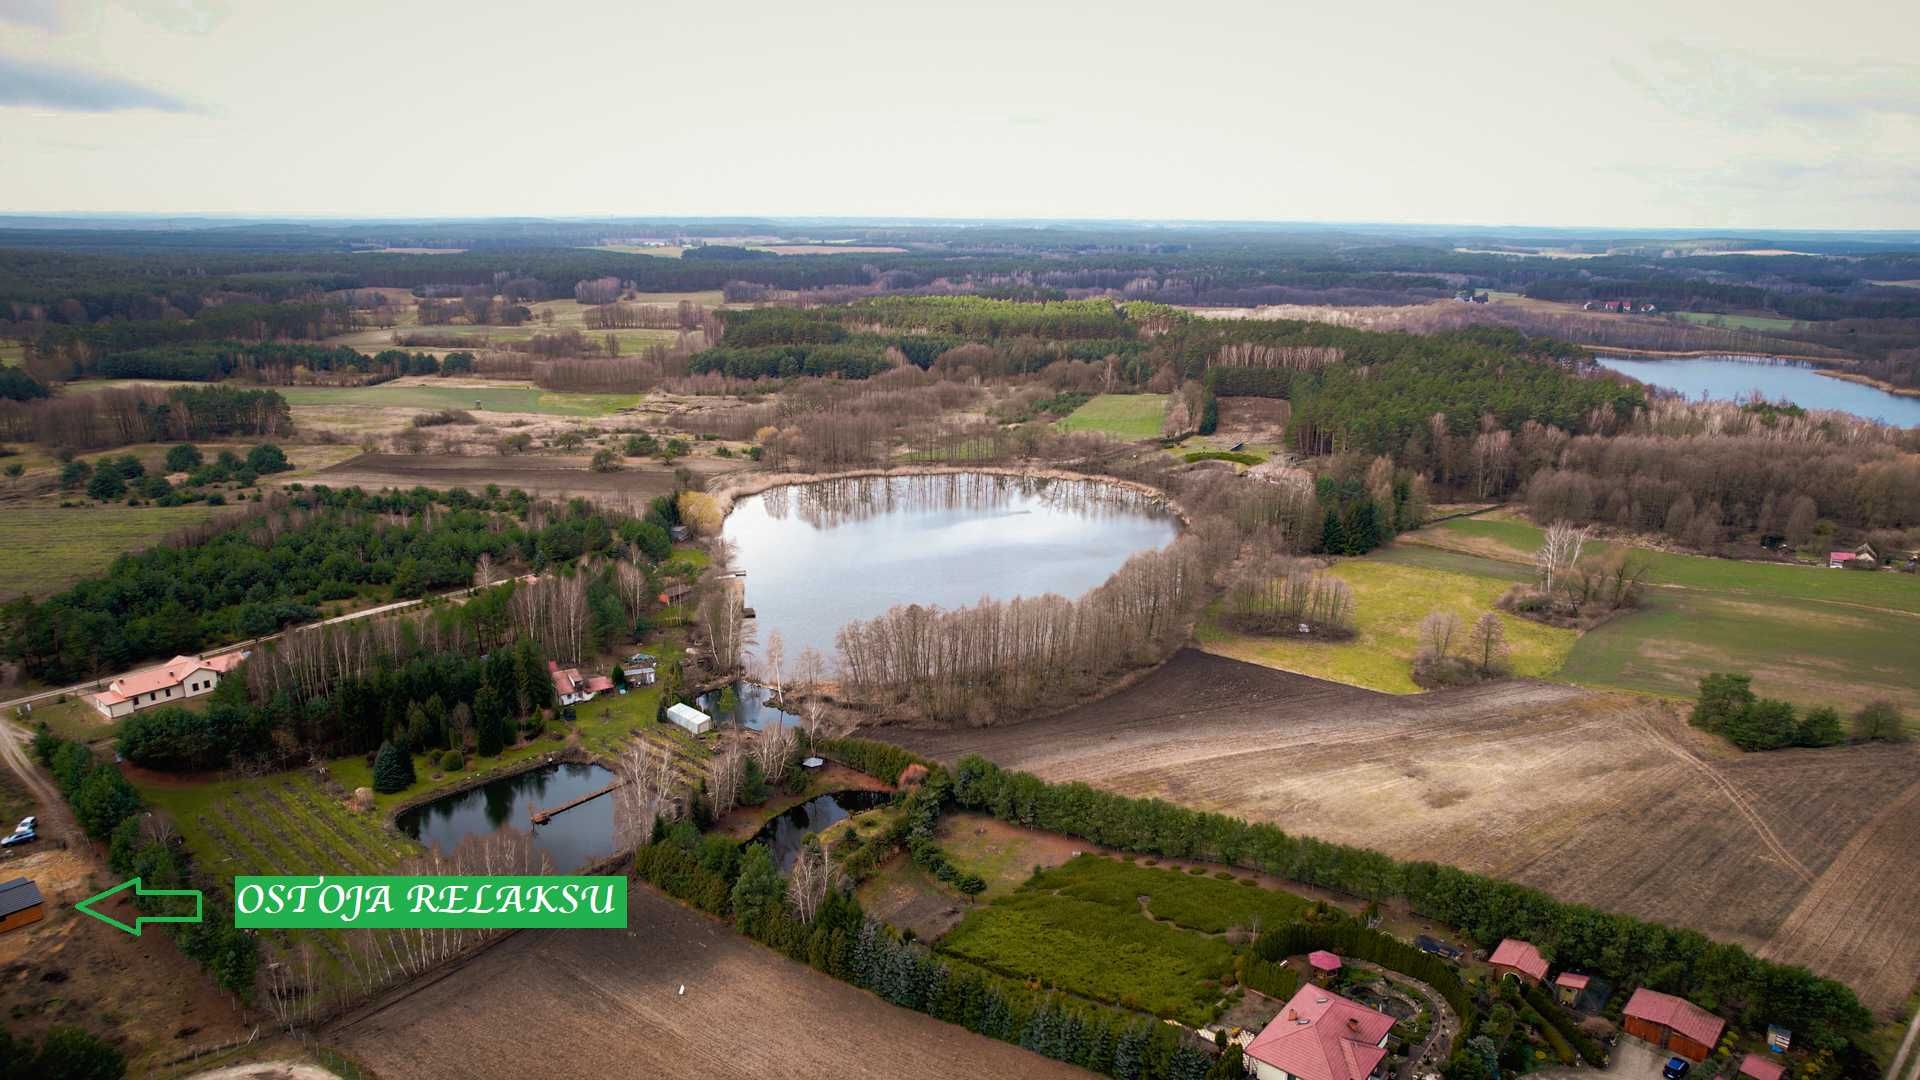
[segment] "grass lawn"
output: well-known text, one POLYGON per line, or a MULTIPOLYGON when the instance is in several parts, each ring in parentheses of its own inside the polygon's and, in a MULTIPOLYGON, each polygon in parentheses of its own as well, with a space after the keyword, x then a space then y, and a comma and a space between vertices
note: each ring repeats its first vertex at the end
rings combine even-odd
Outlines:
POLYGON ((1690 323, 1724 328, 1762 331, 1775 330, 1791 330, 1796 324, 1795 320, 1781 317, 1692 312, 1676 312, 1677 317, 1690 323))
POLYGON ((169 814, 202 868, 219 877, 237 874, 383 873, 419 851, 419 847, 389 826, 381 813, 357 813, 327 792, 312 776, 303 771, 278 773, 263 777, 184 785, 135 783, 145 801, 169 814))
POLYGON ((0 561, 0 601, 28 593, 43 598, 81 580, 101 574, 121 554, 146 548, 178 529, 204 521, 218 509, 199 504, 177 507, 129 507, 119 504, 68 508, 11 508, 0 514, 0 550, 7 554, 0 561))
MULTIPOLYGON (((1901 702, 1913 723, 1920 726, 1920 668, 1913 663, 1912 641, 1920 613, 1920 576, 1835 570, 1811 566, 1745 562, 1647 550, 1652 584, 1643 610, 1608 623, 1582 636, 1568 655, 1559 677, 1583 684, 1691 698, 1702 674, 1727 670, 1752 673, 1757 691, 1805 705, 1831 704, 1846 710, 1879 696, 1901 702)), ((1514 571, 1538 544, 1542 530, 1522 520, 1454 519, 1422 532, 1415 540, 1478 552, 1474 555, 1428 548, 1423 558, 1508 559, 1514 571)), ((1610 545, 1590 544, 1588 549, 1604 552, 1610 545)))
MULTIPOLYGON (((1221 625, 1211 611, 1199 627, 1198 639, 1206 650, 1238 659, 1387 692, 1417 693, 1410 666, 1418 646, 1418 625, 1430 612, 1446 609, 1459 617, 1464 627, 1492 608, 1499 597, 1526 574, 1524 569, 1469 555, 1428 551, 1397 544, 1364 558, 1340 560, 1328 571, 1353 587, 1356 604, 1357 638, 1347 642, 1329 643, 1245 635, 1221 625)), ((1543 678, 1557 673, 1575 644, 1576 633, 1501 614, 1515 674, 1543 678)))
POLYGON ((1104 432, 1125 439, 1147 439, 1159 436, 1166 408, 1167 396, 1152 394, 1100 394, 1057 423, 1061 431, 1091 430, 1104 432))
POLYGON ((583 394, 548 392, 529 386, 489 386, 386 383, 367 387, 276 387, 293 406, 324 407, 376 407, 432 410, 452 408, 497 412, 530 413, 597 418, 638 403, 641 394, 583 394))
POLYGON ((1224 940, 1146 918, 1136 897, 1166 886, 1164 873, 1089 854, 1036 876, 1019 890, 975 910, 937 943, 940 952, 1015 978, 1038 980, 1042 985, 1197 1025, 1212 1020, 1226 991, 1221 980, 1231 978, 1234 949, 1224 940))

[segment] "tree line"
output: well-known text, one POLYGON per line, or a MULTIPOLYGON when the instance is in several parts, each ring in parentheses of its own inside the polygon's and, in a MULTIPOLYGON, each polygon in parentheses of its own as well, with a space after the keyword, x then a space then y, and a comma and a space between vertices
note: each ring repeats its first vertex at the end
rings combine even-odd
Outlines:
MULTIPOLYGON (((1691 725, 1719 734, 1745 751, 1763 751, 1795 747, 1824 747, 1842 744, 1848 737, 1838 710, 1831 706, 1813 706, 1800 713, 1790 702, 1755 695, 1749 674, 1713 673, 1701 678, 1690 720, 1691 725)), ((1852 718, 1852 737, 1857 741, 1903 741, 1907 738, 1901 710, 1890 701, 1880 700, 1863 705, 1852 718)))
POLYGON ((293 431, 290 407, 282 395, 272 390, 245 390, 223 386, 201 387, 140 387, 118 388, 25 401, 0 401, 0 438, 87 451, 141 443, 235 437, 278 437, 293 431))

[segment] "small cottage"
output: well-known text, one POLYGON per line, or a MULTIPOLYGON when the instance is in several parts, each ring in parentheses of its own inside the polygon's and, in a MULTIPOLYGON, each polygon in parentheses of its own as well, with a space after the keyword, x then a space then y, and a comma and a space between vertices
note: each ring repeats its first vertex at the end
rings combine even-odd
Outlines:
POLYGON ((1302 987, 1244 1050, 1248 1072, 1262 1080, 1364 1080, 1381 1075, 1394 1018, 1314 985, 1302 987))
POLYGON ((1501 941, 1490 957, 1489 962, 1497 977, 1511 976, 1523 982, 1537 985, 1544 981, 1548 971, 1548 963, 1535 946, 1525 940, 1508 938, 1501 941))
POLYGON ((645 653, 637 653, 628 657, 622 664, 622 674, 629 684, 638 685, 653 685, 657 679, 657 659, 653 655, 645 653))
POLYGON ((676 703, 667 710, 667 716, 669 720, 694 735, 702 735, 712 730, 713 725, 710 716, 686 703, 676 703))
POLYGON ((221 678, 236 669, 249 655, 245 650, 203 659, 196 656, 176 656, 165 664, 129 673, 109 682, 106 689, 91 696, 92 705, 105 717, 115 720, 140 710, 166 704, 174 704, 209 693, 217 686, 221 678))
POLYGON ((33 880, 22 877, 0 884, 0 934, 11 932, 42 920, 45 915, 44 899, 33 880))
POLYGON ((612 680, 606 676, 584 676, 578 668, 562 668, 554 661, 549 660, 548 667, 555 693, 561 705, 568 706, 592 700, 597 694, 612 691, 614 687, 612 680))
POLYGON ((1574 1008, 1582 995, 1590 986, 1590 976, 1569 972, 1563 972, 1554 980, 1556 1000, 1563 1006, 1574 1008))

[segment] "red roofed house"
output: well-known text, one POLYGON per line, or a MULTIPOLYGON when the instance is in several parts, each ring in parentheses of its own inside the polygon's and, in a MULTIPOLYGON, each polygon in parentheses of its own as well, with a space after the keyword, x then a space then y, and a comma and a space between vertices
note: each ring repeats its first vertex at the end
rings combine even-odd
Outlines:
POLYGON ((614 686, 610 678, 605 676, 584 677, 577 668, 560 668, 557 662, 549 660, 548 667, 555 692, 563 706, 589 701, 597 694, 613 690, 614 686))
POLYGON ((181 654, 162 665, 129 673, 109 682, 107 688, 91 696, 94 707, 107 718, 120 718, 142 709, 174 703, 211 692, 218 684, 221 677, 229 673, 251 654, 242 650, 205 659, 181 654))
POLYGON ((1557 991, 1556 998, 1562 1005, 1573 1007, 1590 983, 1590 976, 1568 972, 1563 972, 1554 980, 1557 991))
POLYGON ((1262 1080, 1366 1080, 1375 1075, 1387 1055, 1386 1044, 1395 1019, 1316 986, 1304 986, 1244 1050, 1251 1072, 1262 1080))
POLYGON ((1829 555, 1829 568, 1844 568, 1850 565, 1857 557, 1856 553, 1851 551, 1832 551, 1829 555))
POLYGON ((1782 1080, 1784 1073, 1784 1066, 1779 1062, 1759 1053, 1749 1053, 1743 1058, 1738 1071, 1739 1075, 1758 1080, 1782 1080))
POLYGON ((1502 940, 1488 960, 1498 976, 1512 975, 1520 980, 1538 984, 1544 981, 1548 971, 1548 963, 1535 946, 1523 940, 1509 938, 1502 940))
POLYGON ((1624 1011, 1623 1026, 1628 1033, 1675 1054, 1698 1062, 1708 1057, 1726 1025, 1722 1019, 1681 998, 1653 991, 1643 987, 1636 990, 1624 1011))

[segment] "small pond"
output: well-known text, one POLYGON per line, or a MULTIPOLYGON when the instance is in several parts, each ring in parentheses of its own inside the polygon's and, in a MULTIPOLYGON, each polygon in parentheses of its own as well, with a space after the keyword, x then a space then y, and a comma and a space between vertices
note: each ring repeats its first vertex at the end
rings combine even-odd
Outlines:
POLYGON ((616 774, 598 764, 552 764, 446 796, 403 812, 395 821, 400 831, 423 844, 449 854, 466 837, 511 830, 524 833, 531 829, 535 849, 550 856, 555 872, 570 872, 613 853, 615 797, 602 796, 556 816, 544 825, 532 825, 532 810, 554 807, 609 785, 616 774))
POLYGON ((1001 600, 1052 593, 1075 598, 1105 582, 1130 556, 1169 544, 1177 536, 1178 520, 1153 498, 1123 486, 1095 481, 1056 480, 978 473, 852 478, 784 486, 736 501, 722 534, 735 547, 734 567, 745 572, 746 602, 756 613, 758 643, 764 647, 778 630, 790 670, 800 651, 811 646, 832 664, 837 631, 848 622, 876 617, 897 604, 915 603, 956 609, 989 597, 1001 600))
POLYGON ((1807 409, 1832 409, 1899 426, 1920 426, 1920 397, 1896 395, 1874 387, 1826 376, 1807 364, 1761 356, 1723 356, 1692 358, 1654 358, 1595 355, 1598 364, 1654 386, 1672 390, 1692 399, 1735 400, 1748 398, 1756 392, 1768 400, 1790 402, 1807 409))
POLYGON ((733 684, 736 702, 734 709, 728 715, 718 711, 722 691, 716 690, 698 695, 695 700, 695 707, 711 716, 717 727, 735 726, 758 732, 779 717, 787 726, 798 726, 803 719, 768 703, 771 693, 766 687, 754 683, 742 681, 733 684))
POLYGON ((818 796, 787 810, 763 826, 750 842, 767 844, 782 873, 790 870, 807 838, 850 816, 855 812, 884 805, 890 798, 889 792, 854 790, 818 796))

